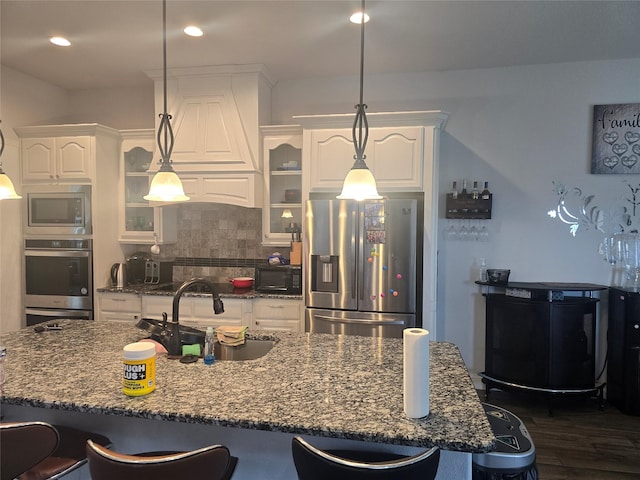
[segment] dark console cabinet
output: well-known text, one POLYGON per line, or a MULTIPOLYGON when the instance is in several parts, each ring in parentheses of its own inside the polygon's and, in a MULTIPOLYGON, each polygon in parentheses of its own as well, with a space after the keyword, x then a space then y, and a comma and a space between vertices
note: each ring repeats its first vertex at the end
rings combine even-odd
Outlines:
POLYGON ((489 378, 519 386, 550 390, 595 389, 595 327, 597 299, 582 297, 567 297, 558 301, 536 300, 513 297, 502 294, 486 294, 486 334, 485 375, 489 378))
POLYGON ((609 292, 608 347, 607 384, 607 400, 625 413, 636 415, 640 415, 640 293, 618 288, 611 288, 609 292))

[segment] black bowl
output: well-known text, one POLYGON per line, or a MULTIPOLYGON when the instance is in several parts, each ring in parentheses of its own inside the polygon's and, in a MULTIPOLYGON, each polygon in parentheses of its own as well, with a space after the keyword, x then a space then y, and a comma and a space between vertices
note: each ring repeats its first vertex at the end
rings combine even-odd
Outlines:
POLYGON ((507 269, 487 269, 488 282, 493 284, 497 284, 504 285, 508 283, 509 276, 511 271, 507 269))

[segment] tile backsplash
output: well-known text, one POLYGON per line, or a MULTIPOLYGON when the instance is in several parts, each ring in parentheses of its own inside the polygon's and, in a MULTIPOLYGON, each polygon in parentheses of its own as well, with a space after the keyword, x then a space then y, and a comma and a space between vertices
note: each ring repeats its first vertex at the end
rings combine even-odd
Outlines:
POLYGON ((262 210, 258 208, 248 208, 230 205, 213 203, 190 203, 178 206, 178 236, 176 244, 163 247, 163 254, 174 257, 176 261, 173 271, 174 281, 180 281, 195 277, 204 277, 216 282, 225 282, 229 278, 244 276, 254 277, 255 265, 267 262, 268 256, 277 250, 288 259, 290 250, 288 247, 263 247, 261 243, 262 233, 262 210))

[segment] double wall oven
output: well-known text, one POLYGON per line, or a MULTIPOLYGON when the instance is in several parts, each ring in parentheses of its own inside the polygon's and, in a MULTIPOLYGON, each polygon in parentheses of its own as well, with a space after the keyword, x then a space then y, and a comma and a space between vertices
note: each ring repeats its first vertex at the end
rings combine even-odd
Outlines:
POLYGON ((25 229, 24 252, 25 279, 24 300, 27 326, 59 319, 93 319, 93 267, 91 229, 91 186, 25 186, 25 229))

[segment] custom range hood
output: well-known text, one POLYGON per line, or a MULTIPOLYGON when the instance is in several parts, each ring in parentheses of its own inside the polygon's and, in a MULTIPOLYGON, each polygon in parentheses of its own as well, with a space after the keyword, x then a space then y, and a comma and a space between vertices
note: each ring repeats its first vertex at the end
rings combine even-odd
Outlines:
MULTIPOLYGON (((167 109, 172 118, 171 123, 176 137, 171 159, 173 168, 180 176, 186 194, 195 202, 208 202, 225 203, 248 207, 263 207, 260 125, 271 124, 271 90, 274 83, 268 70, 262 65, 228 65, 167 69, 167 109)), ((159 115, 163 110, 163 70, 145 72, 155 81, 156 129, 160 121, 159 115)), ((158 168, 153 162, 148 171, 153 172, 158 168)))

